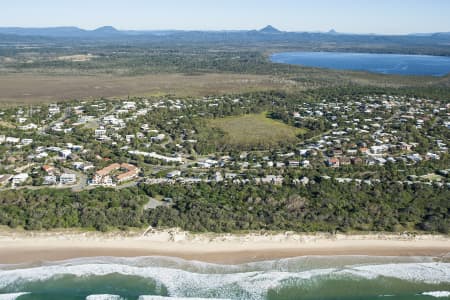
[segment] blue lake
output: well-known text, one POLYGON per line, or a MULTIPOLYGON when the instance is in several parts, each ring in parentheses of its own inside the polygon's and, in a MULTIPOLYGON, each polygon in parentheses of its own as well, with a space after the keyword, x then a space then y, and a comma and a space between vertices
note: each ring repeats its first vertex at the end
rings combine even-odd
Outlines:
POLYGON ((354 53, 328 52, 286 52, 282 53, 276 53, 271 56, 271 62, 332 69, 365 71, 384 74, 413 75, 440 76, 444 76, 450 72, 450 57, 422 55, 384 54, 354 53))

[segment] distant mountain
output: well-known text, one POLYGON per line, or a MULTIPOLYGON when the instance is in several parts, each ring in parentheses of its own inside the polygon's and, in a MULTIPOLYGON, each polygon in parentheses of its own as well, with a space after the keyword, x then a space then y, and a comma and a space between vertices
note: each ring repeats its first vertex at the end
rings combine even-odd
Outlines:
POLYGON ((283 32, 277 29, 271 25, 269 25, 259 30, 260 33, 271 34, 278 34, 283 32))
POLYGON ((10 27, 4 27, 0 29, 0 33, 3 34, 15 35, 24 36, 36 36, 59 37, 68 37, 79 36, 83 35, 86 31, 82 29, 75 27, 61 27, 39 28, 32 28, 10 27))
POLYGON ((89 32, 92 34, 99 35, 115 35, 120 34, 122 33, 115 28, 111 26, 102 26, 104 27, 100 27, 89 32))
POLYGON ((332 29, 330 30, 326 33, 334 35, 338 34, 338 32, 336 30, 332 29))
POLYGON ((438 32, 440 33, 436 33, 432 34, 432 36, 443 37, 450 37, 450 32, 438 32))
POLYGON ((16 35, 21 36, 31 36, 54 37, 114 37, 118 35, 125 34, 111 26, 104 26, 93 30, 87 30, 81 29, 77 27, 59 27, 37 28, 6 27, 0 28, 0 34, 16 35))
POLYGON ((436 33, 411 33, 409 34, 408 35, 408 36, 421 37, 428 37, 433 35, 434 34, 436 33))
MULTIPOLYGON (((331 28, 328 32, 323 33, 317 32, 288 32, 279 30, 271 25, 269 25, 259 30, 233 30, 211 31, 193 30, 195 31, 173 30, 119 30, 111 26, 105 26, 92 30, 87 30, 72 26, 62 27, 33 28, 13 27, 0 27, 0 34, 5 35, 25 36, 30 37, 65 38, 116 38, 139 37, 145 38, 157 36, 169 36, 180 37, 201 36, 204 38, 218 38, 222 37, 233 38, 239 37, 244 38, 254 37, 252 38, 274 39, 283 38, 296 39, 326 36, 333 39, 340 39, 344 36, 359 38, 375 36, 378 38, 385 38, 390 36, 388 35, 358 34, 342 34, 331 28)), ((417 38, 446 39, 450 38, 450 32, 438 32, 436 33, 414 33, 407 35, 403 35, 404 37, 417 38)))
POLYGON ((51 40, 56 43, 59 39, 63 42, 70 41, 76 43, 80 40, 88 40, 127 43, 191 43, 227 43, 232 44, 253 43, 277 43, 303 45, 314 45, 332 43, 346 50, 351 45, 360 45, 353 47, 354 51, 368 51, 368 46, 373 52, 371 45, 390 45, 396 51, 401 48, 408 53, 421 53, 425 52, 440 55, 447 55, 450 42, 450 33, 446 32, 426 34, 400 35, 380 35, 339 33, 332 29, 327 32, 292 32, 282 31, 269 25, 259 30, 233 30, 209 31, 195 30, 191 31, 179 30, 119 30, 111 26, 105 26, 92 30, 88 30, 72 27, 34 28, 0 27, 0 42, 7 41, 46 41, 51 40))

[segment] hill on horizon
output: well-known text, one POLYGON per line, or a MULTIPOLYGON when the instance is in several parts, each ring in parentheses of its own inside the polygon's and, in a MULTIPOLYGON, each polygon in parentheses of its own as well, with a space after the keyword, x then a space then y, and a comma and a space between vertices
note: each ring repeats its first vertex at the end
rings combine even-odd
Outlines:
POLYGON ((271 25, 267 25, 267 26, 259 30, 259 32, 263 33, 274 34, 281 33, 283 32, 279 30, 271 25))

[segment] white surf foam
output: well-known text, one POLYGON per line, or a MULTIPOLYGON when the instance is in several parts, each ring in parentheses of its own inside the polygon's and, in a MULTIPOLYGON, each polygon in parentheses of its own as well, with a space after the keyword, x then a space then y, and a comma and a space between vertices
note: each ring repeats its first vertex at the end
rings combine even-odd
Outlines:
POLYGON ((387 277, 396 278, 408 281, 417 281, 434 284, 445 282, 450 282, 450 263, 441 263, 437 262, 435 263, 419 263, 415 264, 405 263, 394 264, 372 265, 354 267, 340 271, 341 272, 358 276, 370 279, 374 279, 382 276, 387 277))
POLYGON ((123 300, 123 298, 122 297, 118 295, 104 294, 94 294, 86 297, 86 300, 123 300))
MULTIPOLYGON (((431 257, 399 257, 352 255, 340 255, 338 256, 306 256, 273 260, 253 262, 234 265, 227 265, 188 260, 174 257, 156 256, 130 257, 131 258, 117 257, 97 257, 79 258, 56 262, 47 262, 40 266, 62 265, 105 264, 117 264, 141 267, 160 267, 184 270, 189 272, 210 274, 223 273, 223 274, 262 271, 300 272, 317 269, 338 268, 338 269, 353 265, 366 265, 398 263, 415 263, 434 262, 435 260, 431 257)), ((6 265, 0 268, 1 270, 35 267, 36 265, 6 265)))
POLYGON ((230 300, 232 299, 214 298, 195 298, 177 297, 173 297, 155 296, 151 296, 143 295, 139 297, 138 300, 230 300))
POLYGON ((178 269, 163 267, 141 267, 125 264, 90 263, 77 265, 69 264, 63 264, 37 267, 24 269, 0 270, 0 288, 23 282, 32 281, 47 280, 55 276, 67 274, 77 276, 101 276, 115 273, 123 275, 136 276, 155 280, 157 283, 166 287, 170 296, 179 297, 200 297, 252 299, 263 299, 269 289, 277 289, 288 283, 296 284, 324 276, 336 277, 341 276, 353 276, 371 279, 375 279, 381 276, 413 281, 432 283, 450 282, 450 263, 431 262, 433 263, 407 263, 351 266, 343 268, 327 268, 311 270, 300 272, 260 271, 233 273, 215 273, 211 274, 190 272, 178 269))
POLYGON ((14 300, 23 295, 30 294, 27 292, 21 292, 17 293, 14 293, 0 294, 0 300, 14 300))
POLYGON ((255 272, 224 274, 202 274, 189 272, 175 269, 151 267, 143 268, 125 265, 111 264, 88 264, 84 265, 70 266, 63 265, 40 267, 28 269, 6 270, 0 272, 0 286, 6 286, 23 282, 30 281, 47 280, 58 275, 68 274, 78 276, 101 276, 115 273, 123 275, 137 276, 152 279, 166 287, 170 296, 183 297, 205 297, 226 298, 255 299, 261 299, 269 289, 275 288, 281 285, 282 281, 290 279, 304 280, 321 275, 326 275, 333 271, 332 269, 322 269, 311 271, 297 273, 279 272, 255 272))
POLYGON ((432 291, 430 292, 425 292, 421 294, 424 295, 435 297, 437 298, 450 297, 450 291, 432 291))

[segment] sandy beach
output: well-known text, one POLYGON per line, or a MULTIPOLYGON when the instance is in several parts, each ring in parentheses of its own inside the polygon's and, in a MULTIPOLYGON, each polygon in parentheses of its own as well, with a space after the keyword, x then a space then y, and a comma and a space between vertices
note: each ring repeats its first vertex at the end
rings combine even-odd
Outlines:
POLYGON ((145 234, 138 232, 120 232, 108 233, 65 231, 36 232, 14 231, 7 230, 0 232, 0 264, 23 263, 60 260, 83 257, 108 256, 126 257, 141 256, 169 256, 201 261, 228 264, 310 255, 360 255, 383 256, 424 256, 447 257, 450 253, 450 237, 442 235, 422 235, 377 233, 349 235, 338 234, 334 235, 322 233, 312 234, 301 234, 289 232, 281 233, 218 234, 194 234, 175 229, 169 230, 150 230, 145 234))

